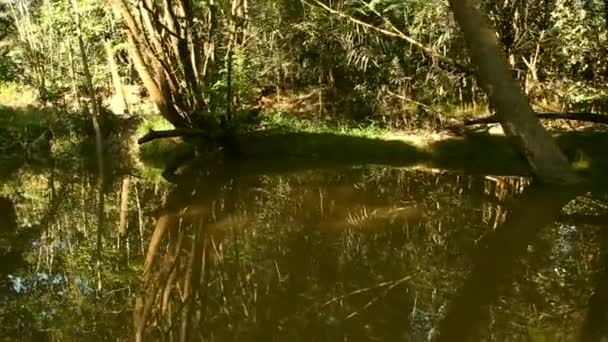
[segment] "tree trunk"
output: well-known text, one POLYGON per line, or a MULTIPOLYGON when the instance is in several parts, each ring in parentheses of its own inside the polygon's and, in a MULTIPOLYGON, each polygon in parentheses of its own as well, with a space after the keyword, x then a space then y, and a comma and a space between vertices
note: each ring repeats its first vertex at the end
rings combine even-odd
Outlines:
POLYGON ((130 176, 125 176, 122 181, 121 191, 120 196, 120 208, 119 219, 118 234, 119 238, 126 236, 127 228, 128 208, 130 188, 130 176))
POLYGON ((480 10, 474 6, 475 0, 449 0, 456 20, 461 28, 473 63, 477 66, 477 76, 482 86, 488 95, 491 104, 496 108, 497 116, 503 129, 519 152, 525 157, 533 173, 538 180, 544 183, 561 184, 571 184, 580 181, 566 158, 547 131, 543 128, 517 83, 512 76, 506 60, 500 49, 495 32, 490 27, 480 10))
POLYGON ((125 94, 118 68, 118 66, 115 59, 114 52, 111 41, 107 40, 105 42, 106 58, 107 56, 108 67, 110 71, 113 85, 118 104, 122 107, 121 110, 125 114, 129 112, 125 94))
POLYGON ((99 124, 100 112, 100 105, 93 85, 92 76, 90 72, 86 50, 80 24, 80 20, 78 12, 78 5, 76 0, 72 0, 73 19, 76 30, 76 34, 83 70, 85 83, 92 108, 91 115, 92 124, 95 132, 96 150, 98 169, 98 185, 99 197, 97 211, 97 236, 96 247, 97 287, 98 294, 102 289, 101 263, 102 247, 102 238, 105 214, 104 211, 104 202, 105 198, 104 191, 104 181, 105 177, 104 173, 103 152, 103 140, 99 124))
MULTIPOLYGON (((162 67, 158 67, 162 62, 157 53, 153 50, 137 22, 129 10, 125 2, 121 0, 112 0, 110 1, 115 17, 123 20, 127 28, 124 31, 130 56, 135 68, 151 99, 163 116, 176 127, 182 128, 191 126, 187 119, 178 112, 171 98, 171 94, 165 91, 163 83, 167 82, 166 77, 163 73, 162 67)), ((174 93, 176 97, 180 94, 174 93)))

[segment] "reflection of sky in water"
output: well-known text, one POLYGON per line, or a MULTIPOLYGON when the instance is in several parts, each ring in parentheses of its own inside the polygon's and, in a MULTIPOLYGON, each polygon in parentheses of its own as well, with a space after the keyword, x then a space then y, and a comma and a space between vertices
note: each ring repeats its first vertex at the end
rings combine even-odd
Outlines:
POLYGON ((23 283, 23 278, 19 277, 15 277, 12 275, 10 275, 8 276, 11 283, 11 285, 14 291, 18 293, 24 292, 27 289, 23 283))
POLYGON ((574 244, 576 240, 576 235, 577 229, 574 225, 561 224, 558 228, 558 237, 555 241, 553 245, 553 253, 556 254, 555 257, 570 257, 574 251, 574 244))
MULTIPOLYGON (((8 276, 13 290, 18 293, 26 293, 28 290, 33 291, 38 287, 43 287, 49 284, 49 280, 51 285, 64 285, 68 280, 64 275, 58 274, 54 275, 51 279, 47 273, 36 273, 28 279, 23 277, 11 275, 8 276)), ((80 277, 76 277, 74 280, 75 286, 77 286, 84 295, 89 295, 94 293, 94 288, 90 285, 91 281, 84 280, 80 277)), ((58 287, 57 290, 59 290, 56 294, 62 297, 65 293, 62 288, 58 287)), ((48 290, 48 288, 44 288, 44 290, 48 290)))
POLYGON ((562 282, 568 277, 573 269, 572 266, 575 266, 576 261, 575 257, 576 249, 577 227, 573 225, 563 224, 558 224, 556 238, 552 241, 551 254, 551 259, 555 262, 553 270, 554 274, 560 278, 562 282))

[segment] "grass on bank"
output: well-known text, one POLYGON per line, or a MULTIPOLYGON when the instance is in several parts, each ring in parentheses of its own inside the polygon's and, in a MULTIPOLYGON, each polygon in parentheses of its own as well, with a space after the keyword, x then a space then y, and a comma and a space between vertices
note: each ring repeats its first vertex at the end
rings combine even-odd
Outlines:
MULTIPOLYGON (((366 162, 397 166, 408 166, 425 167, 479 174, 501 174, 524 175, 528 174, 526 163, 513 149, 507 139, 501 135, 492 135, 482 132, 460 137, 429 131, 419 131, 415 134, 409 134, 396 130, 387 129, 374 124, 366 125, 352 125, 347 122, 325 121, 312 118, 303 118, 287 113, 272 111, 266 111, 259 115, 260 126, 263 131, 273 132, 277 137, 267 136, 259 140, 253 139, 245 140, 246 151, 261 161, 275 159, 280 163, 285 163, 292 156, 308 158, 311 165, 326 165, 366 162)), ((572 131, 554 134, 556 140, 576 170, 590 176, 601 175, 603 170, 608 169, 608 158, 604 157, 603 149, 608 143, 608 135, 601 132, 579 132, 572 131)), ((164 159, 173 153, 179 140, 165 142, 148 143, 141 146, 142 154, 158 161, 154 167, 162 167, 164 159)), ((151 129, 166 129, 171 127, 164 119, 150 119, 138 132, 139 137, 151 129)))
POLYGON ((261 126, 266 129, 281 132, 294 132, 317 133, 328 133, 342 135, 347 135, 357 137, 363 137, 373 139, 377 139, 391 134, 394 131, 380 127, 376 123, 371 123, 367 125, 359 124, 355 125, 342 121, 317 120, 308 118, 299 118, 289 114, 275 111, 266 111, 261 114, 261 126))

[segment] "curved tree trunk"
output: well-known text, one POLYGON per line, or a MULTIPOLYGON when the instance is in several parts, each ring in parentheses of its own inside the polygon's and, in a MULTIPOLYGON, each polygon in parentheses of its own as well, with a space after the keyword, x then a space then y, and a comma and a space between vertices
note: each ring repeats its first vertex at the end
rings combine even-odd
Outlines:
POLYGON ((571 184, 579 181, 566 158, 547 131, 543 128, 517 83, 512 76, 505 57, 502 53, 495 32, 490 27, 480 10, 475 6, 475 0, 449 0, 455 18, 463 33, 472 61, 478 67, 477 76, 482 86, 488 95, 490 102, 496 109, 498 119, 505 132, 510 138, 518 150, 526 159, 534 175, 543 183, 562 184, 571 184))

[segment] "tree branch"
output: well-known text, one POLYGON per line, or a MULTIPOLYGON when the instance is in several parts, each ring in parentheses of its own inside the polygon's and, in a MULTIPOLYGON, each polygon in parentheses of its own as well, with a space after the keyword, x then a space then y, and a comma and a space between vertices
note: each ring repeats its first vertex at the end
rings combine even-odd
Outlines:
POLYGON ((156 131, 152 130, 138 140, 138 144, 143 144, 150 141, 158 139, 169 138, 173 137, 198 136, 205 136, 208 132, 199 129, 195 129, 177 128, 179 129, 156 131))
POLYGON ((344 18, 354 23, 373 30, 390 37, 398 38, 407 42, 420 50, 429 57, 434 58, 442 62, 452 65, 461 71, 470 74, 474 74, 474 68, 471 67, 456 60, 445 56, 433 49, 425 46, 416 40, 406 35, 385 18, 380 15, 376 12, 375 14, 379 16, 390 28, 390 30, 375 26, 355 18, 350 15, 340 11, 333 9, 317 0, 306 0, 312 7, 313 3, 331 13, 344 18))
MULTIPOLYGON (((552 113, 544 112, 546 113, 537 113, 538 119, 553 120, 562 119, 567 120, 588 122, 602 124, 608 124, 608 115, 596 114, 585 112, 574 112, 552 113)), ((499 121, 495 115, 491 115, 485 117, 474 119, 465 119, 462 126, 468 126, 480 124, 498 123, 499 121)))

